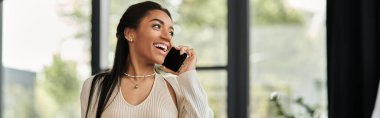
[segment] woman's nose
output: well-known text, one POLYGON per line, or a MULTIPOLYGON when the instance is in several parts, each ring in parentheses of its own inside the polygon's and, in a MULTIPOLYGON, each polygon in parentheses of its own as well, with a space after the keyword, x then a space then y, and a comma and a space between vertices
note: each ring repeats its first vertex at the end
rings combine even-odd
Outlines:
POLYGON ((170 32, 169 32, 165 30, 165 32, 164 30, 161 34, 161 38, 165 39, 166 40, 170 41, 172 37, 170 32))

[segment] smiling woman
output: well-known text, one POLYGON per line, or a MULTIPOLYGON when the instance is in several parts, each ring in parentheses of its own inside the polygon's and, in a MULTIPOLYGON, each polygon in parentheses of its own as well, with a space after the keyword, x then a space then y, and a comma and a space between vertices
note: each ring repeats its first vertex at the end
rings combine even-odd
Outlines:
POLYGON ((97 74, 91 77, 84 82, 81 93, 81 113, 82 118, 91 118, 110 117, 114 118, 125 117, 129 117, 133 118, 140 117, 170 118, 187 117, 213 117, 213 113, 208 104, 207 96, 199 82, 195 71, 196 61, 196 55, 195 51, 186 46, 173 47, 172 43, 174 30, 170 13, 158 4, 153 2, 147 1, 130 6, 125 12, 121 18, 117 27, 117 43, 114 61, 112 69, 109 71, 97 74), (175 48, 188 55, 184 63, 178 72, 174 73, 162 65, 170 48, 175 48))

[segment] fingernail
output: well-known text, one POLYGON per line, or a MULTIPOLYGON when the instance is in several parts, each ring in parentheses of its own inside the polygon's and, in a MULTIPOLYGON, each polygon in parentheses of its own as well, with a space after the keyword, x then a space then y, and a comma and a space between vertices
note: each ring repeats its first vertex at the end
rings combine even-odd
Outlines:
POLYGON ((180 52, 180 55, 184 54, 184 51, 182 49, 180 52))

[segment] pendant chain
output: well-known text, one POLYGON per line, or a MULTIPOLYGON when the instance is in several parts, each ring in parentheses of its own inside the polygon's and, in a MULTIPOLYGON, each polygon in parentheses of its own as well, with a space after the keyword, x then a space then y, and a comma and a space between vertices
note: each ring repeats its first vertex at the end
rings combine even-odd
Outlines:
MULTIPOLYGON (((136 75, 130 75, 126 73, 123 74, 127 76, 127 78, 133 79, 131 78, 142 78, 144 79, 139 82, 142 82, 148 77, 154 76, 156 73, 155 71, 154 73, 147 75, 140 75, 142 76, 136 75)), ((136 81, 129 80, 131 81, 135 84, 134 89, 138 89, 139 87, 139 83, 136 79, 136 81)))

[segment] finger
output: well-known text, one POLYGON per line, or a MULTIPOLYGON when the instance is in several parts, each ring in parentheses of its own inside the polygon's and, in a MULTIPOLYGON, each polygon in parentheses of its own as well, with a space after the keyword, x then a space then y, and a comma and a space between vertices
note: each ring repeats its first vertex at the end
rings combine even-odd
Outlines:
POLYGON ((192 56, 196 56, 196 54, 197 54, 195 49, 192 49, 191 53, 192 51, 192 56))
POLYGON ((176 47, 180 48, 185 47, 185 45, 179 45, 176 47))
POLYGON ((189 57, 193 55, 194 53, 195 52, 193 48, 189 48, 191 49, 187 49, 186 52, 189 56, 189 57))
POLYGON ((183 47, 185 46, 183 45, 177 45, 179 46, 175 46, 175 49, 179 50, 183 47))
POLYGON ((178 46, 173 46, 176 50, 180 50, 180 47, 178 46))
POLYGON ((180 46, 176 46, 174 47, 175 49, 180 51, 180 55, 182 55, 184 53, 183 48, 186 46, 182 45, 178 45, 180 46))
POLYGON ((181 55, 186 52, 188 52, 186 51, 190 48, 188 46, 184 46, 180 48, 180 53, 181 55))

